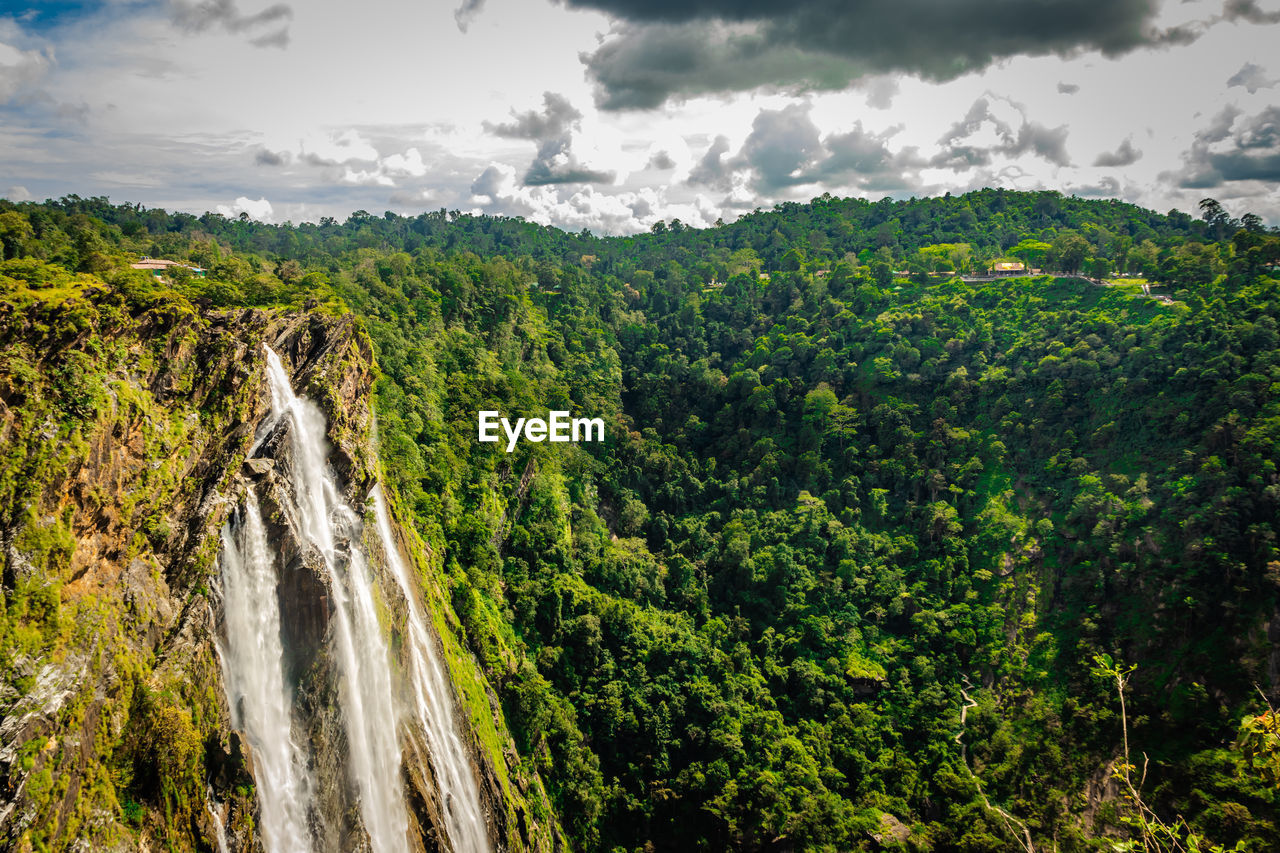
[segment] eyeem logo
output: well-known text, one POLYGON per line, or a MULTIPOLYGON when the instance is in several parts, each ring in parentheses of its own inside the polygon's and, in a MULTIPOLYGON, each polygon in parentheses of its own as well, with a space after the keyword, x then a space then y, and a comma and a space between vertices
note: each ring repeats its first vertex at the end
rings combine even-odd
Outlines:
POLYGON ((507 442, 506 452, 512 453, 523 432, 524 440, 535 442, 591 442, 604 440, 605 426, 602 418, 570 418, 569 411, 550 411, 546 420, 539 418, 519 418, 514 425, 497 411, 479 411, 478 416, 478 440, 483 443, 495 443, 501 440, 498 430, 499 425, 506 436, 507 442))

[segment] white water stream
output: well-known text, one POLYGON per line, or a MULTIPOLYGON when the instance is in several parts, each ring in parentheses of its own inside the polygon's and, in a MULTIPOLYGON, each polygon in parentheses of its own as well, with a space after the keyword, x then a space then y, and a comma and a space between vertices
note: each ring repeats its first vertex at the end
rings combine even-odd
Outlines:
POLYGON ((410 672, 417 716, 427 736, 431 764, 444 805, 446 826, 455 853, 488 853, 490 848, 477 785, 466 750, 457 732, 453 717, 453 701, 448 678, 425 623, 393 534, 382 490, 378 485, 373 494, 377 530, 385 553, 387 563, 398 583, 407 602, 410 672))
POLYGON ((218 803, 211 786, 206 783, 206 810, 214 824, 216 842, 218 853, 229 853, 229 849, 225 826, 222 815, 222 804, 218 803))
POLYGON ((253 754, 256 787, 264 846, 268 853, 301 853, 314 849, 306 818, 312 803, 312 789, 305 756, 292 734, 292 692, 286 684, 275 565, 254 493, 250 489, 239 523, 223 526, 221 565, 226 639, 219 647, 224 687, 234 727, 243 732, 253 754))

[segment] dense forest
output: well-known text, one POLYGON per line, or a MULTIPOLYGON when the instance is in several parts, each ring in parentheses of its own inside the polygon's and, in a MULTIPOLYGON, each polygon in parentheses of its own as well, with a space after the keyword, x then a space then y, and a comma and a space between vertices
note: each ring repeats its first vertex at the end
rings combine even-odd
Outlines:
MULTIPOLYGON (((379 445, 389 493, 440 560, 449 595, 523 753, 540 767, 562 824, 579 850, 1277 850, 1280 841, 1280 655, 1280 233, 1207 199, 1200 218, 1048 193, 986 190, 961 196, 877 202, 822 196, 700 231, 673 220, 639 236, 607 238, 452 210, 286 225, 166 212, 94 198, 0 205, 0 308, 57 298, 73 278, 142 306, 151 293, 204 305, 354 314, 374 344, 379 445), (478 444, 477 411, 541 417, 551 408, 606 420, 605 443, 478 444), (989 280, 981 274, 1003 259, 1046 274, 989 280), (181 261, 159 276, 130 266, 144 256, 181 261)), ((57 616, 56 595, 38 605, 5 576, 0 624, 0 680, 14 681, 14 650, 57 616)), ((74 385, 78 343, 43 371, 74 385)), ((19 502, 0 508, 6 531, 23 524, 19 502)), ((4 364, 7 387, 30 365, 4 364)))

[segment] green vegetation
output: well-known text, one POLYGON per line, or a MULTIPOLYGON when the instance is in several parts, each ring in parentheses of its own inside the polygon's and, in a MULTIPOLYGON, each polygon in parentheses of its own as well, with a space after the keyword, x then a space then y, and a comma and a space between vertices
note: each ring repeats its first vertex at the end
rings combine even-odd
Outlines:
MULTIPOLYGON (((826 198, 758 213, 707 232, 669 223, 637 237, 601 239, 510 220, 437 212, 414 218, 366 215, 296 227, 177 215, 93 199, 0 206, 0 225, 13 304, 59 322, 67 354, 57 367, 31 359, 14 333, 4 402, 22 413, 28 389, 56 382, 59 404, 81 421, 104 409, 70 311, 40 311, 92 280, 130 300, 146 285, 123 268, 141 253, 198 263, 209 275, 168 283, 196 306, 284 306, 355 314, 376 350, 379 454, 393 503, 419 533, 429 588, 447 600, 500 703, 519 751, 538 768, 574 847, 593 850, 1017 850, 1109 850, 1131 844, 1267 851, 1280 845, 1274 714, 1276 647, 1267 634, 1280 605, 1280 280, 1280 238, 1251 217, 1161 215, 1119 203, 989 190, 958 197, 877 203, 826 198), (604 445, 520 444, 513 454, 475 440, 478 409, 525 415, 561 408, 607 420, 604 445), (1006 257, 1062 274, 966 284, 960 277, 1006 257), (1144 298, 1136 281, 1106 288, 1073 275, 1143 277, 1172 302, 1144 298)), ((5 611, 15 644, 57 643, 59 602, 5 571, 5 611)), ((27 551, 55 568, 67 550, 56 519, 26 523, 27 551)), ((179 743, 200 726, 155 698, 138 720, 179 743)), ((150 803, 191 772, 180 749, 173 760, 134 759, 160 780, 150 803)), ((483 687, 464 678, 463 700, 472 719, 484 719, 483 687)), ((33 481, 0 468, 5 490, 33 481)))

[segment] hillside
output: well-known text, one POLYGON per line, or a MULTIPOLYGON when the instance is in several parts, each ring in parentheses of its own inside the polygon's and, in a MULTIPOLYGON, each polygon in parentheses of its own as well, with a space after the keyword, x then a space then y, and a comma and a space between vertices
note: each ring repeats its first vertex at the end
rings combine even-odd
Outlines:
MULTIPOLYGON (((93 798, 68 796, 45 731, 7 735, 43 689, 36 661, 63 661, 109 636, 133 674, 95 676, 97 684, 161 684, 158 706, 199 734, 185 780, 199 779, 231 732, 205 625, 203 652, 170 653, 180 618, 209 619, 202 586, 216 573, 219 514, 199 510, 190 466, 209 458, 200 488, 242 494, 229 486, 267 401, 254 345, 296 326, 345 337, 360 381, 290 363, 333 424, 331 442, 353 430, 346 490, 355 504, 379 478, 406 531, 476 753, 492 778, 490 837, 548 849, 563 827, 573 850, 1021 850, 1109 850, 1118 840, 1264 851, 1280 846, 1274 743, 1249 734, 1275 724, 1264 702, 1280 700, 1280 279, 1280 235, 1208 207, 1205 221, 1050 193, 984 191, 963 196, 873 203, 822 197, 700 231, 673 222, 632 238, 593 238, 513 220, 445 212, 280 226, 111 205, 101 198, 0 205, 3 413, 4 605, 0 649, 9 802, 39 803, 20 826, 0 810, 0 830, 14 849, 63 848, 104 812, 136 842, 139 825, 181 850, 209 843, 187 827, 202 794, 140 781, 129 728, 113 729, 93 798), (603 444, 519 443, 513 453, 475 440, 477 411, 533 416, 560 409, 606 420, 603 444), (964 282, 1004 258, 1056 274, 964 282), (127 622, 157 652, 135 649, 131 632, 89 631, 88 612, 127 622), (1141 810, 1122 780, 1125 737, 1142 783, 1141 810), (159 279, 129 266, 144 255, 184 262, 159 279), (137 473, 91 474, 114 452, 137 473), (17 766, 51 793, 16 792, 17 766), (104 572, 96 605, 75 591, 104 572), (368 404, 377 425, 343 422, 368 404)), ((76 722, 123 714, 150 692, 129 685, 72 705, 76 722)), ((408 604, 381 617, 390 637, 402 631, 408 604)))

